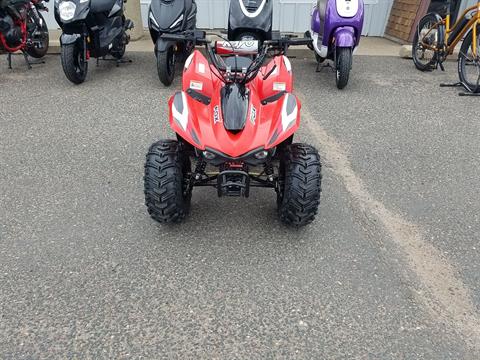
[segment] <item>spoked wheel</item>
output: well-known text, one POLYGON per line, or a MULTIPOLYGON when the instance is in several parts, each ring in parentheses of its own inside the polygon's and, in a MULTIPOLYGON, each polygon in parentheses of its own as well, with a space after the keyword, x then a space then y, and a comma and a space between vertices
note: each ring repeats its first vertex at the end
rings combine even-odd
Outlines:
POLYGON ((480 93, 480 38, 479 40, 480 32, 480 25, 477 28, 477 37, 475 45, 473 42, 473 33, 471 30, 464 40, 460 50, 458 61, 458 71, 460 80, 467 90, 474 93, 480 93))
POLYGON ((443 31, 444 25, 438 22, 437 18, 433 15, 428 15, 421 19, 421 20, 414 35, 412 46, 412 55, 413 61, 417 69, 421 71, 427 71, 432 70, 435 65, 436 65, 439 54, 437 49, 441 48, 443 40, 440 35, 441 31, 443 31))
POLYGON ((157 52, 157 69, 159 78, 162 83, 166 86, 170 86, 174 80, 175 70, 176 57, 175 50, 174 46, 170 46, 165 51, 157 52))
POLYGON ((321 166, 320 157, 317 151, 314 147, 304 144, 293 144, 286 147, 281 156, 279 174, 279 185, 277 195, 277 199, 278 213, 281 221, 286 224, 297 227, 307 225, 313 221, 317 213, 320 202, 321 186, 321 166))
POLYGON ((69 80, 75 84, 79 84, 84 82, 87 74, 88 68, 88 62, 84 58, 83 49, 76 43, 72 44, 62 45, 61 50, 61 60, 63 69, 66 76, 69 80))
MULTIPOLYGON (((32 45, 27 46, 26 50, 27 54, 34 58, 40 58, 44 57, 47 53, 49 45, 49 33, 48 29, 47 24, 42 15, 43 14, 38 13, 41 25, 39 28, 35 23, 35 20, 33 19, 33 15, 29 14, 28 21, 32 25, 32 31, 29 32, 29 43, 32 45)), ((29 12, 33 11, 30 8, 29 12)))
POLYGON ((191 165, 190 158, 184 153, 182 144, 173 140, 161 140, 150 147, 147 155, 145 167, 144 185, 145 203, 151 217, 155 220, 161 223, 179 223, 189 214, 192 193, 188 184, 191 173, 191 165))
POLYGON ((342 47, 336 49, 337 53, 336 54, 336 84, 338 89, 343 89, 347 85, 352 64, 352 48, 342 47))

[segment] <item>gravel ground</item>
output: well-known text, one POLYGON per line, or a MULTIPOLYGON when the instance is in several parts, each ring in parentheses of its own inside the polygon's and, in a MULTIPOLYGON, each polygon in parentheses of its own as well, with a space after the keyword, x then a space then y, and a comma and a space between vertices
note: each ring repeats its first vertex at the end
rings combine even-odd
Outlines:
POLYGON ((324 159, 324 187, 320 214, 314 223, 299 231, 283 227, 276 218, 274 192, 254 189, 250 199, 218 199, 213 189, 195 189, 190 217, 180 226, 160 226, 149 219, 143 204, 143 163, 147 148, 156 139, 174 136, 168 128, 166 103, 173 90, 181 85, 178 78, 170 90, 163 88, 157 79, 153 53, 134 53, 133 63, 116 68, 112 63, 91 68, 87 83, 74 87, 64 77, 58 56, 48 56, 45 63, 28 72, 19 57, 15 57, 13 72, 0 62, 0 277, 0 359, 107 358, 259 358, 477 359, 480 355, 478 311, 480 302, 479 271, 479 195, 480 123, 475 112, 470 115, 463 109, 475 109, 478 99, 457 97, 455 89, 439 89, 440 81, 456 81, 455 63, 447 64, 447 73, 418 73, 409 60, 356 56, 349 87, 340 93, 334 86, 334 74, 328 69, 316 74, 313 59, 293 59, 297 94, 303 102, 303 123, 297 139, 318 146, 324 159))

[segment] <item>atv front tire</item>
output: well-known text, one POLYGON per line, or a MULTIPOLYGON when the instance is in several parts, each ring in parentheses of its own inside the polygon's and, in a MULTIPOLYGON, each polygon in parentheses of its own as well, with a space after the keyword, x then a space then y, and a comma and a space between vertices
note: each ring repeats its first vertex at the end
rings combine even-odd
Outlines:
POLYGON ((190 209, 191 193, 187 185, 191 171, 191 167, 190 158, 182 152, 182 145, 176 141, 172 140, 161 140, 150 147, 146 158, 144 184, 145 203, 151 217, 155 220, 161 223, 178 223, 184 220, 190 209))
POLYGON ((321 185, 321 164, 320 157, 317 150, 313 147, 305 144, 293 144, 286 147, 283 155, 281 159, 280 170, 280 184, 277 201, 280 220, 285 224, 297 227, 303 226, 312 222, 318 212, 318 208, 320 203, 321 185))

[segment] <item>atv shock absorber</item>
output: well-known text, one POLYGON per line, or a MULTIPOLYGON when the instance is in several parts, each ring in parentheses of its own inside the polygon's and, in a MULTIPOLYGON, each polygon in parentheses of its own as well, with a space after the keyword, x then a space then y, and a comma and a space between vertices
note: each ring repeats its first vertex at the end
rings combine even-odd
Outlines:
POLYGON ((199 180, 201 180, 202 176, 205 172, 207 164, 206 162, 201 159, 199 159, 196 164, 194 176, 194 179, 198 181, 199 180))
POLYGON ((273 166, 271 162, 269 162, 264 165, 264 171, 267 177, 267 179, 269 182, 273 182, 274 178, 273 173, 274 175, 274 171, 273 166))

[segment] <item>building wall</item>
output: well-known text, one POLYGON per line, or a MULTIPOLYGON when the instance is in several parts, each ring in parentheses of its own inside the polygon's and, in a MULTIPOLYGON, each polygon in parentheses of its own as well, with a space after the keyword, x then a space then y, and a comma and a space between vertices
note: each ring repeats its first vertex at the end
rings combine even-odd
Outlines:
POLYGON ((389 20, 387 24, 386 33, 390 36, 404 41, 408 41, 410 36, 411 30, 415 22, 420 7, 422 3, 422 0, 395 0, 392 7, 390 16, 389 20))
MULTIPOLYGON (((274 0, 274 29, 284 32, 291 32, 302 33, 308 29, 310 25, 310 15, 314 0, 274 0)), ((226 29, 228 22, 228 14, 229 0, 196 0, 198 8, 197 24, 199 28, 208 29, 226 29)), ((384 31, 393 0, 364 0, 365 6, 365 18, 363 31, 363 35, 374 36, 383 36, 384 31)), ((51 10, 45 16, 50 29, 54 29, 58 28, 53 15, 53 5, 54 1, 50 1, 47 5, 51 10)), ((147 28, 147 14, 150 0, 140 0, 143 20, 143 26, 147 28)))

